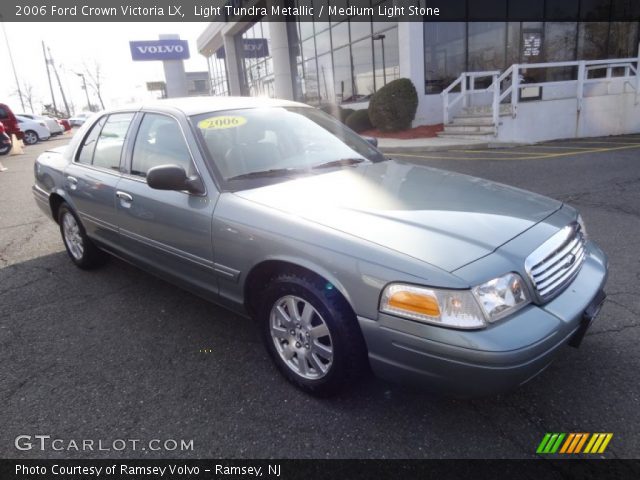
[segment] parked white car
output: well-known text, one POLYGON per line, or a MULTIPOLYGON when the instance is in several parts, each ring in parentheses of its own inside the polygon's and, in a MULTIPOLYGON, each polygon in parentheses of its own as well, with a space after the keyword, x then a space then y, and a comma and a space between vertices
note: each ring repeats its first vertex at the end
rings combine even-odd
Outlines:
POLYGON ((43 140, 48 140, 52 134, 44 121, 34 120, 18 115, 15 116, 19 124, 20 128, 24 133, 24 141, 27 145, 31 145, 43 140))
POLYGON ((45 123, 47 127, 50 131, 51 136, 60 135, 64 133, 64 127, 59 124, 58 120, 52 117, 45 116, 32 114, 28 114, 20 113, 19 116, 27 118, 36 121, 41 121, 45 123))

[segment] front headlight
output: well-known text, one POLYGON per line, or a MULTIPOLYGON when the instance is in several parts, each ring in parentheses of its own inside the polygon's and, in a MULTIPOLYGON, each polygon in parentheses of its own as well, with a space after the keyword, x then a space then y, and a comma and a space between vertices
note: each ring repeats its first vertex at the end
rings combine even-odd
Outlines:
POLYGON ((516 273, 509 273, 489 281, 473 288, 472 292, 483 310, 487 320, 490 322, 494 322, 518 310, 528 304, 530 301, 527 289, 521 277, 516 273))
POLYGON ((450 290, 395 283, 387 286, 383 291, 380 303, 380 311, 397 316, 426 323, 447 327, 466 329, 475 329, 483 327, 515 312, 530 303, 528 291, 521 277, 516 273, 509 273, 468 290, 450 290))
POLYGON ((430 288, 404 284, 390 284, 384 290, 381 297, 380 310, 389 314, 426 323, 455 328, 468 329, 481 328, 486 325, 483 314, 478 304, 469 290, 449 290, 430 288))

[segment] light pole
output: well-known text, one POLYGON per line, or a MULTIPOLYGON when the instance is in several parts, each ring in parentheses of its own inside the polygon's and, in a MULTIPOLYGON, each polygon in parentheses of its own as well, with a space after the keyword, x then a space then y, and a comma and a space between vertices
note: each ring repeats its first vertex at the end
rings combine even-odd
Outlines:
POLYGON ((2 15, 0 15, 0 20, 2 23, 2 27, 9 56, 10 61, 12 68, 16 84, 18 93, 22 107, 22 111, 26 111, 23 99, 23 97, 20 85, 14 63, 12 53, 10 46, 9 41, 3 19, 2 15))
POLYGON ((81 73, 74 72, 77 76, 81 77, 83 82, 83 88, 85 91, 86 99, 87 103, 87 107, 91 112, 92 110, 91 105, 88 93, 86 82, 85 75, 81 73))
POLYGON ((381 40, 382 56, 383 80, 384 84, 386 85, 386 71, 385 56, 384 43, 384 39, 387 37, 383 34, 377 34, 372 37, 373 41, 381 40))

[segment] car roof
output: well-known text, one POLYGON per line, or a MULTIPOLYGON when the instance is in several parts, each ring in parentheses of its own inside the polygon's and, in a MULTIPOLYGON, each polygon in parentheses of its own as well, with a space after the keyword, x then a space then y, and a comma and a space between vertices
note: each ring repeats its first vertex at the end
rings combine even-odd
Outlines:
MULTIPOLYGON (((155 108, 171 108, 179 110, 188 116, 210 112, 234 109, 269 107, 310 107, 306 104, 285 100, 262 97, 252 97, 210 96, 208 97, 197 97, 175 98, 159 100, 135 105, 135 109, 152 110, 155 108)), ((130 110, 133 106, 129 106, 116 109, 120 110, 126 109, 130 110)))

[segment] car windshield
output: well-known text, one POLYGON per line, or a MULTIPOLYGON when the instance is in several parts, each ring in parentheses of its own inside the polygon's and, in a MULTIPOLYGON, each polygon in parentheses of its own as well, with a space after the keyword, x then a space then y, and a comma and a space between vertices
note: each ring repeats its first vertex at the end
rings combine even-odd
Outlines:
POLYGON ((385 161, 384 156, 366 140, 343 126, 339 121, 319 110, 308 107, 269 107, 212 112, 190 117, 199 132, 211 160, 227 186, 234 190, 242 187, 233 183, 259 179, 270 182, 283 180, 296 175, 321 174, 332 168, 345 168, 362 163, 385 161))

